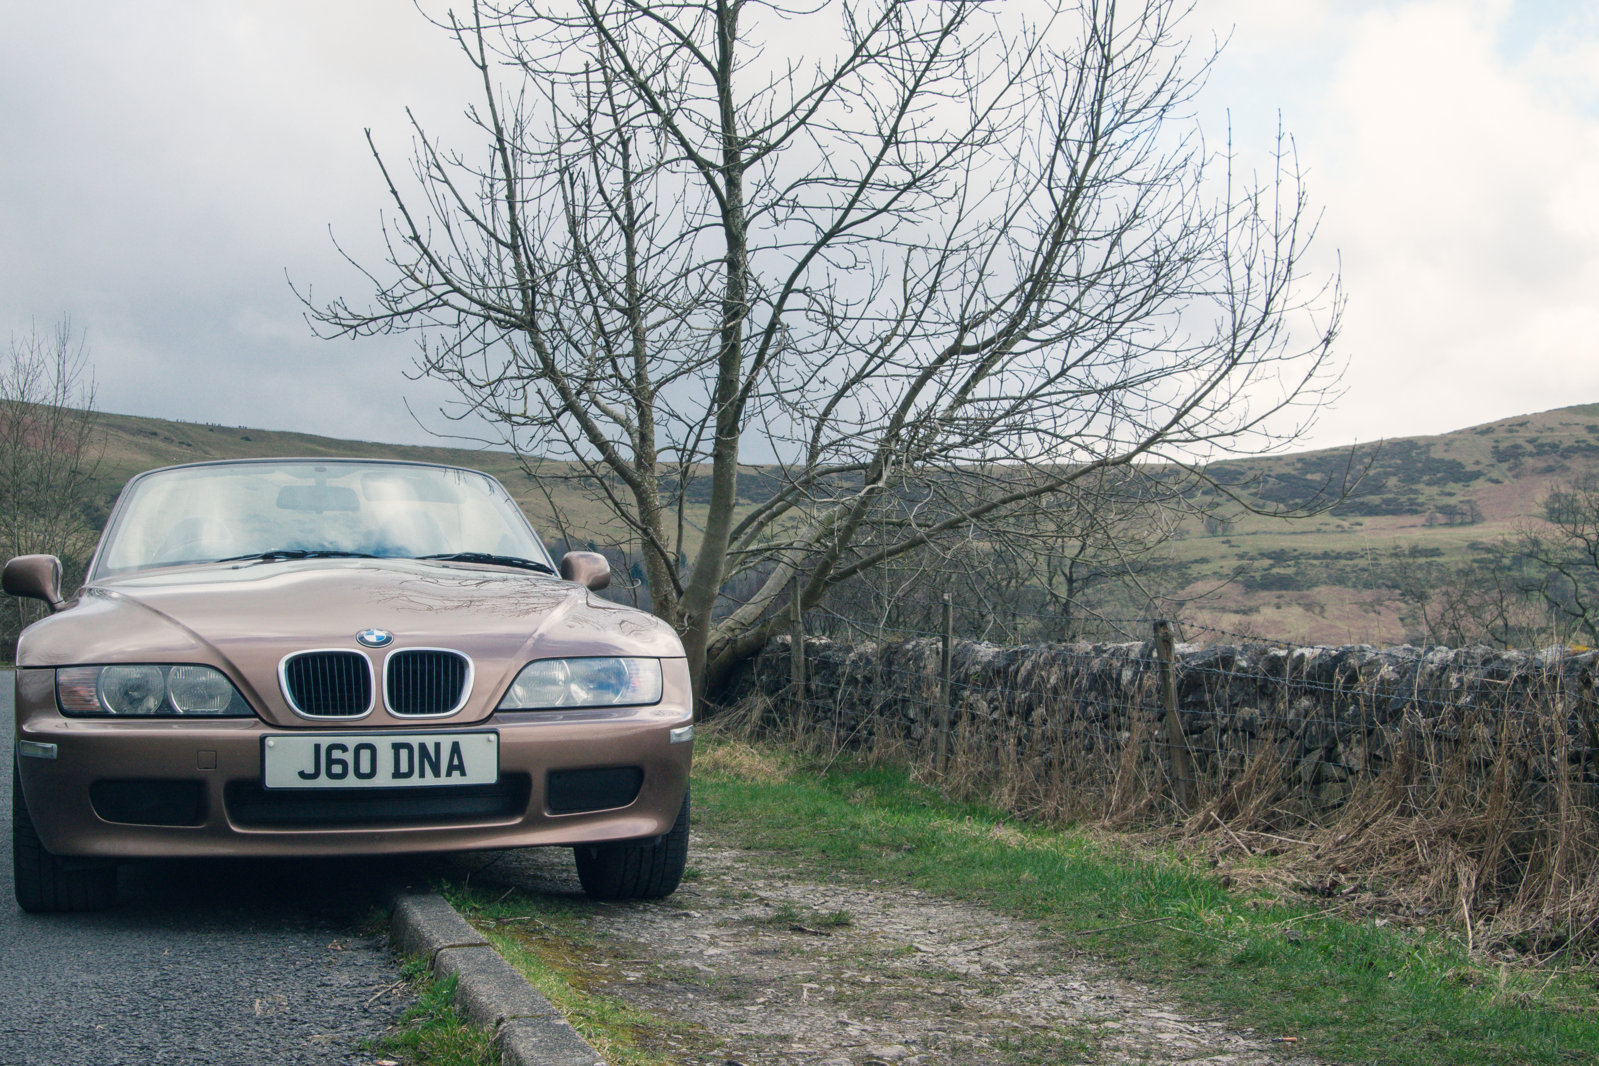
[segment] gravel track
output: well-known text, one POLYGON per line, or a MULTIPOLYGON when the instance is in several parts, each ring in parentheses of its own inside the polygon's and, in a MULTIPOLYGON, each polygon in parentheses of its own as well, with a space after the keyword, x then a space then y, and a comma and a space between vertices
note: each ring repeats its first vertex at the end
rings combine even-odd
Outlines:
MULTIPOLYGON (((1313 1063, 1287 1045, 1215 1019, 1196 1019, 1156 990, 1112 975, 1104 965, 1060 945, 1031 925, 970 904, 843 878, 793 875, 699 826, 692 837, 690 864, 699 873, 666 902, 597 906, 585 920, 600 949, 586 951, 582 983, 658 1015, 701 1028, 706 1039, 677 1043, 682 1063, 754 1066, 976 1066, 1083 1063, 1226 1063, 1253 1066, 1313 1063)), ((499 883, 537 894, 569 896, 579 891, 565 851, 481 853, 470 860, 474 884, 499 883)))

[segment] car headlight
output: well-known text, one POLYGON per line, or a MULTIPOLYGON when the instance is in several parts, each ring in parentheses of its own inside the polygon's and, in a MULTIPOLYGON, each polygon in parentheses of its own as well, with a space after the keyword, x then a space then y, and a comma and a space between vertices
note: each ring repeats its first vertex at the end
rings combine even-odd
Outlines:
POLYGON ((251 717, 254 713, 224 674, 210 667, 197 665, 121 664, 117 665, 61 668, 55 672, 58 704, 68 716, 118 716, 141 717, 180 716, 251 717))
POLYGON ((643 705, 658 704, 662 695, 662 672, 658 659, 614 657, 540 660, 529 664, 521 670, 498 706, 498 710, 526 710, 643 705))

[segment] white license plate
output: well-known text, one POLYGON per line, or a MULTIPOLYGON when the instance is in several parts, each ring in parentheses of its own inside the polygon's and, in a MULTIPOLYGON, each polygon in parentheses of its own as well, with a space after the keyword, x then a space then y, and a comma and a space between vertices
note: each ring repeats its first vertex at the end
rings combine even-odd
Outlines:
POLYGON ((395 735, 373 734, 272 735, 263 740, 263 779, 266 788, 372 788, 494 784, 498 778, 498 735, 494 731, 395 735))

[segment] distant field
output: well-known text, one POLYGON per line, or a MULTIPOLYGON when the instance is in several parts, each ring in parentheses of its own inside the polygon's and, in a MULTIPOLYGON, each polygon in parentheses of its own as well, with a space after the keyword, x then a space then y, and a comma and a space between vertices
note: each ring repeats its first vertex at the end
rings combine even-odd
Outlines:
MULTIPOLYGON (((1199 519, 1188 520, 1164 554, 1167 590, 1197 598, 1187 617, 1215 628, 1273 639, 1323 643, 1400 641, 1406 634, 1395 592, 1384 584, 1384 562, 1396 551, 1445 564, 1468 564, 1479 550, 1537 520, 1549 488, 1599 467, 1599 403, 1514 418, 1438 436, 1399 439, 1359 450, 1356 463, 1371 465, 1353 495, 1319 517, 1289 520, 1239 513, 1227 530, 1210 532, 1199 519)), ((500 477, 548 539, 568 535, 574 543, 628 547, 629 535, 603 509, 559 480, 566 467, 550 463, 541 487, 509 452, 446 447, 386 445, 285 432, 102 414, 105 445, 98 476, 100 521, 122 483, 132 474, 155 466, 227 458, 290 456, 380 456, 472 466, 500 477), (550 500, 554 499, 569 525, 557 529, 550 500)), ((1217 464, 1212 472, 1269 503, 1288 507, 1309 499, 1350 465, 1348 450, 1328 450, 1217 464)), ((683 550, 694 550, 704 506, 690 502, 683 550)), ((740 497, 748 501, 763 495, 765 478, 755 470, 746 479, 740 497)))

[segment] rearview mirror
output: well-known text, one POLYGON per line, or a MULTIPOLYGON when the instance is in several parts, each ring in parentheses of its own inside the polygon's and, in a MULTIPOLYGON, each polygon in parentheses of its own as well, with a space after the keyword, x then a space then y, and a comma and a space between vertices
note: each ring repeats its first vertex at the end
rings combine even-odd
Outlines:
POLYGON ((0 585, 5 593, 22 598, 33 598, 45 601, 53 611, 61 609, 63 602, 60 594, 62 567, 60 560, 53 555, 31 554, 11 558, 0 572, 0 585))
POLYGON ((605 557, 601 553, 584 551, 573 551, 565 553, 560 562, 560 574, 563 579, 583 585, 593 591, 601 591, 610 585, 610 567, 605 557))
POLYGON ((284 510, 318 512, 358 512, 360 508, 359 498, 354 490, 343 486, 331 486, 324 484, 309 485, 286 485, 280 489, 277 499, 277 507, 284 510))

